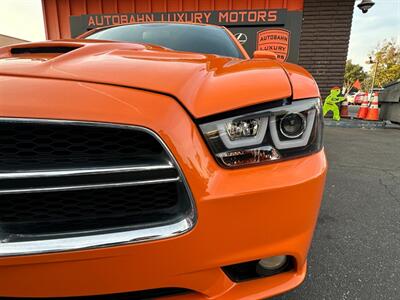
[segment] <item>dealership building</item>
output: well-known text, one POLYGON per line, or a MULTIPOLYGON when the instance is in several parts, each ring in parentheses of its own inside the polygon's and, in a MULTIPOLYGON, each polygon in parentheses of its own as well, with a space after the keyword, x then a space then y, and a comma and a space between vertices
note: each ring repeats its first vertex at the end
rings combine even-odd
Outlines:
POLYGON ((322 95, 326 96, 332 86, 342 85, 351 27, 355 0, 174 0, 42 0, 47 39, 64 39, 74 37, 92 28, 116 24, 125 24, 133 22, 142 22, 165 21, 207 23, 225 26, 231 30, 251 56, 253 50, 271 50, 277 53, 279 60, 300 64, 312 73, 319 85, 322 95))

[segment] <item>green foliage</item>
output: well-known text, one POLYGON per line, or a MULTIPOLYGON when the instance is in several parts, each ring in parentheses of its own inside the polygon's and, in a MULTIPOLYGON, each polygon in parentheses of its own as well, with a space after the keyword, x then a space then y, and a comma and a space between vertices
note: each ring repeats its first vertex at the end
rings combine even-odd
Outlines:
POLYGON ((347 93, 351 88, 353 84, 357 79, 361 82, 362 82, 366 79, 367 75, 367 74, 363 69, 363 67, 357 64, 353 64, 351 60, 347 60, 346 63, 344 79, 344 86, 347 93))
POLYGON ((370 55, 373 61, 376 62, 371 68, 369 75, 369 87, 371 87, 372 81, 376 67, 376 73, 375 78, 374 87, 382 87, 391 82, 396 80, 400 78, 400 45, 393 40, 386 40, 376 47, 376 48, 370 55))

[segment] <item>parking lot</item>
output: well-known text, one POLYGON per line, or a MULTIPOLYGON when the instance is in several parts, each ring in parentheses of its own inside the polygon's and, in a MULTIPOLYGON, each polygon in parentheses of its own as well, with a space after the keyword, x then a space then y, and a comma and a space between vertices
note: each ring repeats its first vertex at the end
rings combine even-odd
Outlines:
POLYGON ((394 129, 329 128, 325 127, 325 145, 329 163, 329 169, 324 198, 315 235, 309 256, 308 275, 303 285, 295 290, 275 299, 279 300, 300 299, 310 300, 317 299, 400 299, 400 149, 400 130, 394 129))

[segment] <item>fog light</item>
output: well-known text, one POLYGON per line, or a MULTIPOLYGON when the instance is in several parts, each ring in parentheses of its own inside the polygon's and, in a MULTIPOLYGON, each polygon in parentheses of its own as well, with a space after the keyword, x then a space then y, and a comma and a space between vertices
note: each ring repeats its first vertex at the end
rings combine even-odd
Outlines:
POLYGON ((300 137, 304 132, 306 128, 306 120, 303 114, 299 113, 291 113, 287 114, 281 119, 280 124, 280 130, 282 134, 286 137, 291 139, 300 137))
POLYGON ((239 282, 276 275, 285 272, 287 272, 294 269, 295 263, 295 259, 290 256, 276 256, 272 257, 268 257, 260 260, 260 259, 249 261, 239 263, 222 267, 223 270, 231 280, 235 282, 239 282))
POLYGON ((273 256, 275 257, 270 257, 259 260, 259 261, 256 268, 257 273, 264 276, 268 275, 272 275, 273 273, 277 273, 284 268, 285 268, 288 262, 287 256, 273 256))

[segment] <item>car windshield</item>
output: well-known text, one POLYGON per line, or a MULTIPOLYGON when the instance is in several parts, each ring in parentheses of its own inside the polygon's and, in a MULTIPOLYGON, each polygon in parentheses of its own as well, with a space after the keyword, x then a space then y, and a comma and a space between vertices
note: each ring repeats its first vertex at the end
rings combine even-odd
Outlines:
POLYGON ((179 51, 192 52, 239 58, 244 58, 241 52, 226 31, 222 28, 211 26, 207 26, 184 24, 164 24, 159 23, 155 24, 135 24, 106 28, 89 35, 84 38, 89 39, 93 39, 119 41, 127 42, 151 44, 158 45, 179 51))

